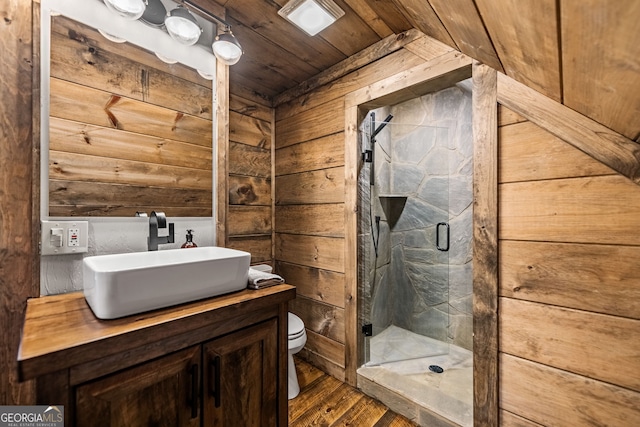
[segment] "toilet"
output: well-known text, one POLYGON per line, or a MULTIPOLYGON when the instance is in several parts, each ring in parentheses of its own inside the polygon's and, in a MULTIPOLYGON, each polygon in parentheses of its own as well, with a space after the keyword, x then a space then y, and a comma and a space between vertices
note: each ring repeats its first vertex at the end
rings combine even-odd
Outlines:
POLYGON ((293 359, 293 355, 299 352, 304 346, 306 344, 307 338, 305 327, 303 321, 293 313, 289 312, 288 315, 288 399, 293 399, 299 394, 300 390, 295 367, 293 359))

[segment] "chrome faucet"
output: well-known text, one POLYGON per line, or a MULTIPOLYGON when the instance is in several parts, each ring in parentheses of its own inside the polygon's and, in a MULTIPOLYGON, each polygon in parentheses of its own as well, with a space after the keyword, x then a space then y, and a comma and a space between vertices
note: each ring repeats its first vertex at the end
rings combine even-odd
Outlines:
POLYGON ((158 212, 152 211, 149 217, 149 228, 148 247, 148 251, 158 251, 158 244, 174 243, 174 224, 169 222, 169 235, 160 237, 158 235, 158 229, 167 227, 166 217, 164 212, 158 212))

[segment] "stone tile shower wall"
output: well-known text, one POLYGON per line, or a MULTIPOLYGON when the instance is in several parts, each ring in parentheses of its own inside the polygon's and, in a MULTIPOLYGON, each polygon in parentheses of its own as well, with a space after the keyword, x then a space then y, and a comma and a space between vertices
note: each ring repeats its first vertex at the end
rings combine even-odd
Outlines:
POLYGON ((360 236, 362 264, 361 272, 364 300, 364 313, 370 313, 376 334, 391 324, 471 350, 472 346, 472 172, 471 93, 462 86, 450 88, 393 106, 376 110, 376 120, 383 120, 390 112, 394 117, 390 125, 378 135, 375 154, 376 174, 372 200, 369 199, 369 167, 363 168, 360 178, 361 201, 360 236), (398 218, 387 218, 378 196, 386 194, 407 196, 406 202, 398 218), (451 229, 450 252, 437 251, 435 243, 435 224, 441 221, 449 222, 451 229), (377 261, 374 252, 369 213, 369 202, 373 202, 372 217, 381 216, 377 261))

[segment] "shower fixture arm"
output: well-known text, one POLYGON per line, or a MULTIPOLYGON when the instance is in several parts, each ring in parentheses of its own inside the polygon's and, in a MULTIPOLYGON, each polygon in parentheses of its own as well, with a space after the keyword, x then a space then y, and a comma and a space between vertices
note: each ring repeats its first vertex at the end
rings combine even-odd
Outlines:
POLYGON ((375 185, 375 145, 376 140, 375 138, 393 118, 393 115, 389 114, 379 127, 375 129, 375 112, 371 112, 370 115, 371 125, 370 146, 370 150, 365 150, 363 157, 364 161, 372 163, 370 171, 370 185, 373 186, 375 185))
MULTIPOLYGON (((371 137, 373 143, 374 141, 375 143, 375 136, 383 130, 389 122, 393 119, 393 115, 389 114, 379 127, 374 130, 371 137)), ((372 117, 375 123, 375 115, 372 116, 372 117)))

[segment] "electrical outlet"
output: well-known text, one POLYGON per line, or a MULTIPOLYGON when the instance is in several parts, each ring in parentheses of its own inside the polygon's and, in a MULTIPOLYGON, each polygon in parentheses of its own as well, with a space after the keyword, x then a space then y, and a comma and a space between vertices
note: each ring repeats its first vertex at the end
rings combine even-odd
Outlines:
POLYGON ((57 221, 43 220, 41 223, 41 255, 52 255, 75 254, 88 252, 88 221, 57 221))
POLYGON ((80 245, 79 233, 80 234, 79 228, 69 228, 68 231, 68 238, 67 242, 69 247, 79 247, 80 245))

